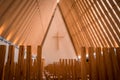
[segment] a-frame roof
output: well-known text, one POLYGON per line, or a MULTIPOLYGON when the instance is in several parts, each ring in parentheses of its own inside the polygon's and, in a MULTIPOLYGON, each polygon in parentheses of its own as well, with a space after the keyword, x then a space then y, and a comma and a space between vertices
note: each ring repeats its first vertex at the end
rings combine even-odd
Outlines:
POLYGON ((17 45, 31 45, 35 47, 35 46, 43 44, 44 40, 50 24, 52 20, 52 16, 54 16, 55 9, 58 4, 60 9, 60 10, 67 27, 69 33, 77 54, 79 54, 79 48, 82 47, 116 47, 120 46, 120 1, 118 0, 62 0, 58 3, 57 4, 57 0, 22 0, 24 1, 19 0, 13 1, 15 0, 1 0, 0 3, 0 36, 9 41, 17 45))

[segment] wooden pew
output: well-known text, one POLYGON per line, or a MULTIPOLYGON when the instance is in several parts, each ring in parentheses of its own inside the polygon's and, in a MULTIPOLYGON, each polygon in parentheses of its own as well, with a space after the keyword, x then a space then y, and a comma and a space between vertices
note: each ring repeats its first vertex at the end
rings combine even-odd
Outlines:
POLYGON ((4 65, 5 59, 6 50, 6 46, 4 45, 0 45, 0 80, 2 80, 3 76, 4 65))

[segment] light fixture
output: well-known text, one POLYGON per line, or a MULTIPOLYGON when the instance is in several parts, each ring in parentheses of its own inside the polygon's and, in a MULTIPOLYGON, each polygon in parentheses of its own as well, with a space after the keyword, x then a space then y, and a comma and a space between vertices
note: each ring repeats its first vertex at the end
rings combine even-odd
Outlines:
POLYGON ((61 0, 57 0, 57 3, 61 2, 59 1, 61 0))
POLYGON ((80 54, 78 57, 79 61, 81 58, 80 54))
POLYGON ((86 55, 87 60, 89 57, 88 52, 86 55))

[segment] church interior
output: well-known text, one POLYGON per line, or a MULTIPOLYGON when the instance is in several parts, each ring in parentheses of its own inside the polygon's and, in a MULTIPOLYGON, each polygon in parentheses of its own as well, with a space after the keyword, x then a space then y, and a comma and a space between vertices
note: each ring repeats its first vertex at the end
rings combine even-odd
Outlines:
POLYGON ((0 0, 0 80, 120 80, 120 0, 0 0))

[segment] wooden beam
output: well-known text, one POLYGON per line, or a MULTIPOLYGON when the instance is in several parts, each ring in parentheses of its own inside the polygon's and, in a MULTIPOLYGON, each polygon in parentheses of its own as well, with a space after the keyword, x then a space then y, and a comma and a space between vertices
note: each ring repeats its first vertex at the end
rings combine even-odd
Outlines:
POLYGON ((43 46, 48 33, 52 22, 57 8, 57 6, 56 6, 53 13, 51 18, 47 29, 43 39, 41 45, 42 46, 43 46))
POLYGON ((72 37, 68 28, 68 26, 66 22, 61 9, 60 4, 58 4, 58 7, 62 16, 64 22, 68 33, 70 38, 75 51, 76 55, 78 55, 77 49, 76 48, 72 37))

